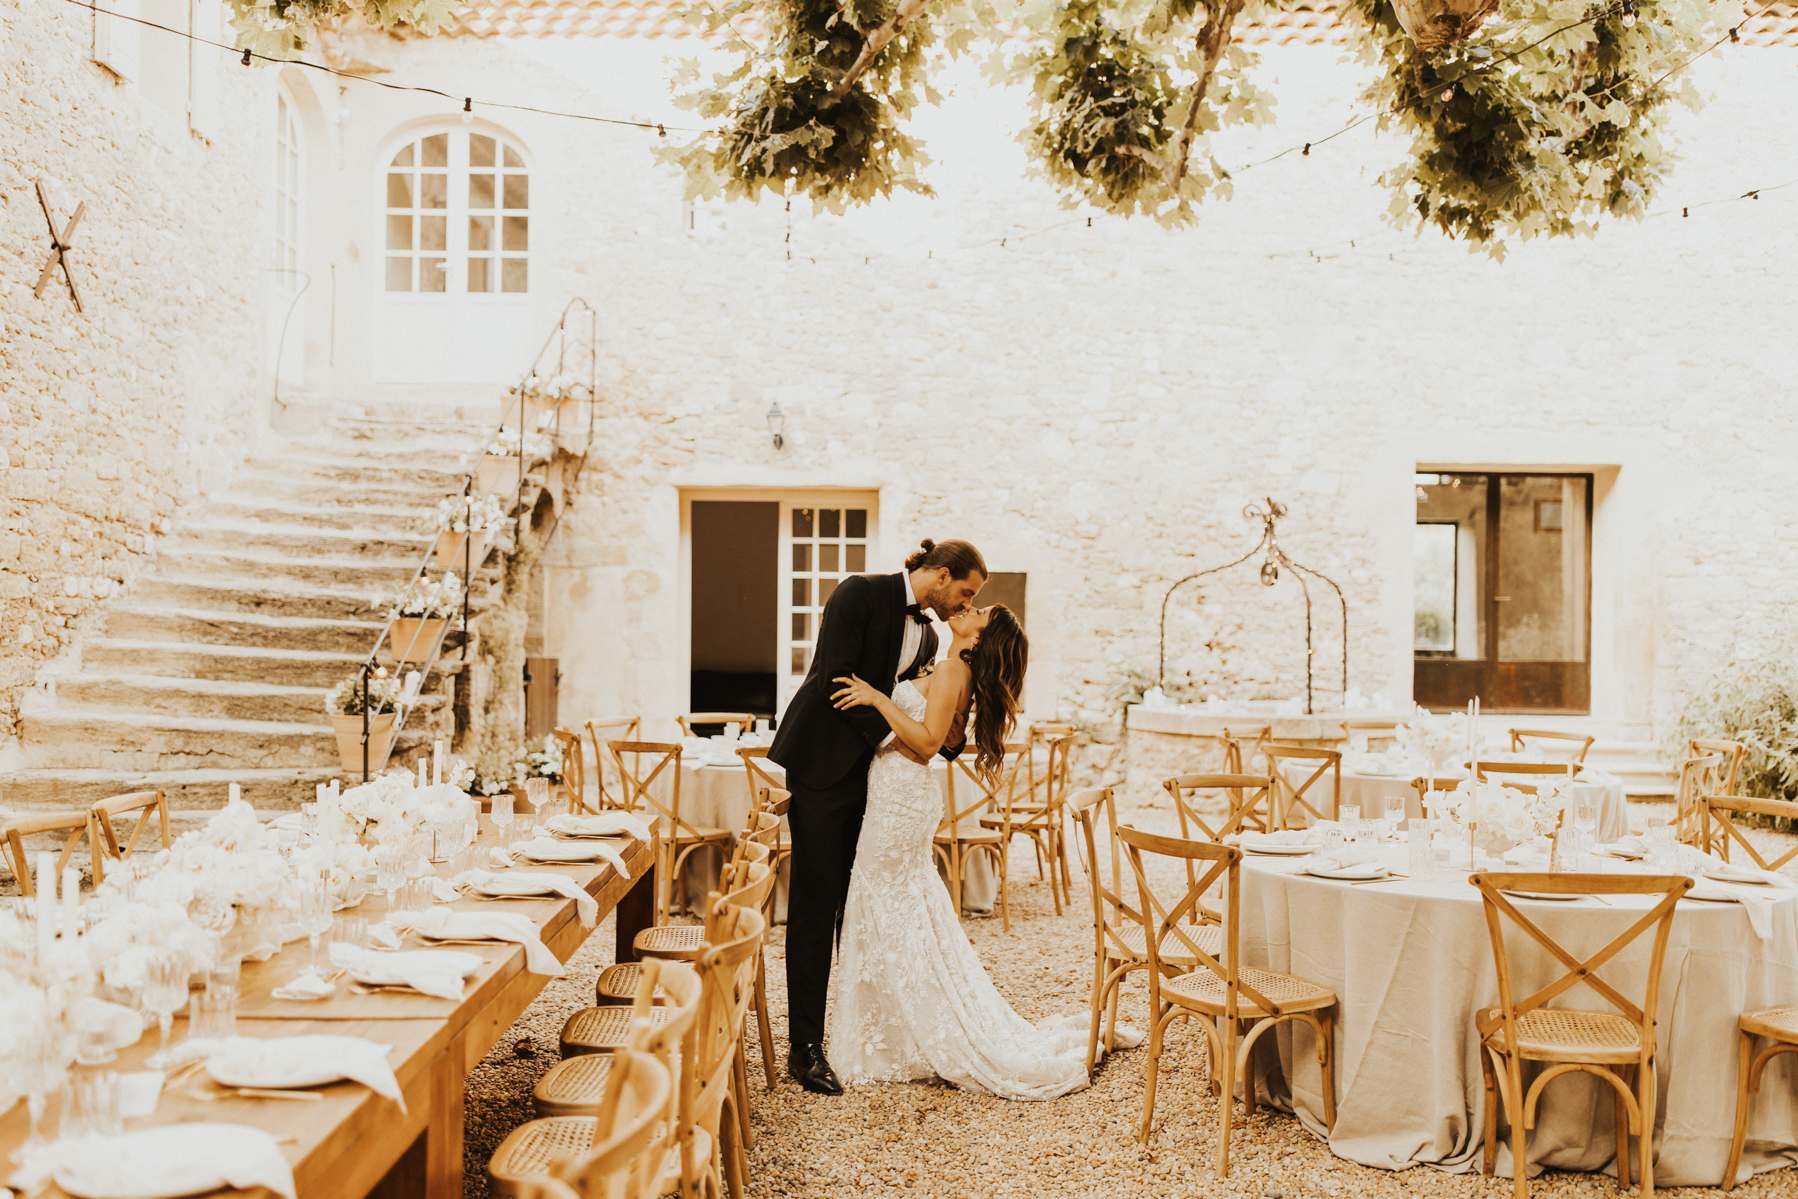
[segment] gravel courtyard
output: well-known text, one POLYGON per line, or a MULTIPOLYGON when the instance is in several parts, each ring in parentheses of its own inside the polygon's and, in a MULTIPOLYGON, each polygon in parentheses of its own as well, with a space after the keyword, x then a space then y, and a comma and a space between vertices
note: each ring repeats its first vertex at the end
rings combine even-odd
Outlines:
MULTIPOLYGON (((1253 1119, 1235 1124, 1228 1181, 1212 1176, 1216 1103, 1207 1091, 1202 1035, 1176 1026, 1163 1059, 1155 1138, 1146 1153, 1134 1138, 1141 1107, 1144 1050, 1123 1050, 1102 1066, 1092 1088, 1048 1104, 1010 1103, 935 1085, 861 1087, 840 1098, 813 1097, 785 1078, 784 926, 775 926, 767 951, 779 1077, 773 1094, 766 1090, 758 1046, 749 1045, 755 1146, 750 1152, 752 1198, 843 1199, 871 1194, 970 1199, 1056 1195, 1171 1199, 1175 1197, 1454 1196, 1458 1199, 1498 1199, 1512 1194, 1510 1179, 1448 1174, 1424 1166, 1394 1173, 1339 1160, 1292 1117, 1259 1107, 1253 1119)), ((1022 1014, 1031 1019, 1085 1010, 1091 969, 1091 904, 1076 864, 1073 910, 1056 916, 1047 886, 1036 882, 1027 842, 1019 840, 1013 854, 1012 931, 1007 935, 996 917, 969 919, 964 925, 999 988, 1022 1014)), ((467 1196, 485 1199, 484 1162, 506 1132, 532 1116, 529 1093, 537 1077, 557 1060, 557 1032, 569 1012, 592 1002, 594 979, 611 958, 612 933, 604 924, 570 963, 570 976, 552 983, 467 1081, 467 1196)), ((1547 1173, 1531 1182, 1535 1196, 1618 1194, 1611 1176, 1547 1173)), ((1746 1199, 1798 1195, 1798 1171, 1761 1175, 1733 1191, 1746 1199)), ((1172 814, 1164 807, 1120 811, 1125 822, 1172 832, 1172 814)), ((1127 993, 1122 1012, 1142 1024, 1143 992, 1127 993)), ((1671 1196, 1719 1195, 1711 1188, 1672 1188, 1657 1192, 1671 1196)), ((1639 831, 1646 812, 1671 806, 1632 804, 1632 823, 1639 831)), ((1790 840, 1769 832, 1768 843, 1790 840)))

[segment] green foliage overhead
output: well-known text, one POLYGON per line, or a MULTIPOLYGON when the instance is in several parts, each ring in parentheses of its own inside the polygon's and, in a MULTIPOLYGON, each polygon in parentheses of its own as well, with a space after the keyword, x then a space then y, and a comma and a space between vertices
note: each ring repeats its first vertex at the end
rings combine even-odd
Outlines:
POLYGON ((358 17, 370 26, 388 31, 405 25, 425 34, 436 34, 464 0, 260 0, 228 0, 237 47, 277 58, 291 57, 307 47, 307 33, 316 27, 358 17))
POLYGON ((1690 692, 1672 744, 1666 747, 1668 763, 1675 771, 1685 756, 1686 742, 1692 738, 1741 741, 1746 750, 1735 788, 1737 794, 1769 799, 1798 800, 1798 626, 1789 625, 1766 633, 1759 646, 1736 654, 1690 692))

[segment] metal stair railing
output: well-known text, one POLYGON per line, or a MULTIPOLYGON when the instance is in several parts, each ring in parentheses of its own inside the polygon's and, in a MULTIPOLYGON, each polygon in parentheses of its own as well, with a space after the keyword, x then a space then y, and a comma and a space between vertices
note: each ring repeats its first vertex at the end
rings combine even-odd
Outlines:
MULTIPOLYGON (((585 300, 575 297, 566 306, 531 364, 523 373, 513 401, 505 410, 493 435, 503 434, 516 417, 518 432, 518 473, 505 519, 514 523, 513 542, 515 550, 524 535, 523 493, 527 475, 526 426, 531 382, 542 377, 540 369, 554 350, 555 378, 568 376, 571 357, 586 353, 586 379, 570 384, 555 401, 553 431, 556 453, 562 449, 564 409, 572 398, 586 407, 586 438, 568 486, 577 483, 592 445, 597 398, 597 313, 585 300)), ((358 668, 362 723, 361 740, 363 782, 371 778, 371 747, 370 679, 384 675, 384 668, 375 663, 382 646, 390 643, 396 616, 389 616, 368 654, 358 668)), ((409 715, 417 707, 424 681, 436 665, 448 628, 436 637, 421 668, 408 672, 398 701, 388 754, 396 747, 409 715)), ((466 530, 463 543, 464 569, 461 658, 467 657, 472 571, 472 530, 466 530)), ((406 589, 422 580, 436 551, 440 530, 434 533, 406 589)), ((476 455, 475 465, 464 475, 457 497, 467 500, 475 488, 481 455, 476 455)), ((543 537, 546 545, 560 523, 560 511, 543 537)), ((404 664, 394 652, 396 669, 404 664)))

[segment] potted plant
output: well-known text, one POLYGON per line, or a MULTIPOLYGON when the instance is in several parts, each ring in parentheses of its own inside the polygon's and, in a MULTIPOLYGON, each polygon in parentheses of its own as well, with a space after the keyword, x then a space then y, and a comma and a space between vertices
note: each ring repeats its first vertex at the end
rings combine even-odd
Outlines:
POLYGON ((429 569, 441 570, 462 569, 470 578, 485 558, 491 532, 501 526, 505 519, 503 506, 496 496, 479 495, 445 497, 438 505, 438 538, 429 569))
POLYGON ((360 673, 353 673, 338 684, 327 697, 327 705, 336 737, 343 770, 360 773, 365 767, 363 748, 364 716, 364 697, 366 702, 368 740, 366 766, 371 773, 384 767, 395 738, 395 724, 401 696, 401 681, 387 676, 385 669, 377 669, 367 678, 365 686, 360 673))
POLYGON ((550 459, 555 453, 554 439, 550 434, 538 431, 522 433, 516 425, 507 425, 493 432, 481 446, 476 470, 474 493, 478 495, 503 494, 515 491, 521 479, 521 473, 533 463, 550 459))
POLYGON ((423 578, 415 579, 393 599, 388 613, 391 623, 387 640, 389 653, 395 661, 405 663, 430 661, 452 617, 462 607, 464 592, 459 577, 451 570, 434 584, 423 578))

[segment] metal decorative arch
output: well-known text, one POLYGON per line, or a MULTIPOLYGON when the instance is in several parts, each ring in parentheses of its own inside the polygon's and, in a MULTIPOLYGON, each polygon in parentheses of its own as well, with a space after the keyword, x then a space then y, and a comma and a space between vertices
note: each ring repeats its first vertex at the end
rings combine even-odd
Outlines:
POLYGON ((1259 575, 1263 586, 1272 587, 1278 582, 1281 566, 1289 568, 1300 585, 1305 603, 1306 714, 1314 714, 1312 599, 1304 577, 1309 575, 1330 586, 1337 595, 1342 615, 1341 651, 1341 690, 1345 697, 1348 691, 1347 616, 1346 600, 1339 586, 1322 573, 1293 561, 1278 543, 1276 524, 1289 513, 1287 507, 1267 497, 1264 508, 1253 502, 1243 508, 1244 517, 1263 521, 1262 538, 1248 553, 1231 562, 1190 575, 1175 582, 1164 595, 1160 612, 1157 687, 1165 687, 1166 621, 1169 601, 1182 586, 1207 576, 1223 572, 1248 562, 1258 554, 1263 554, 1259 575))

